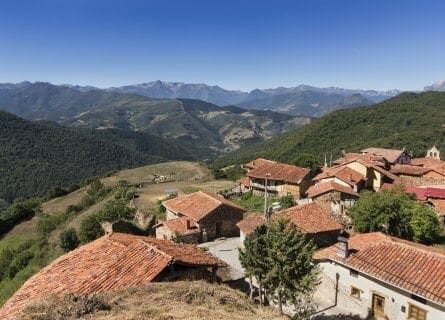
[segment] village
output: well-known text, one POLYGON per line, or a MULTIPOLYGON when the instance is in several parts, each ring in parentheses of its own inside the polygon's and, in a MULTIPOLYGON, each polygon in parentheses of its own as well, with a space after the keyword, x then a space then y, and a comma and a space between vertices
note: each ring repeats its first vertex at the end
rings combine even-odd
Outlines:
POLYGON ((324 165, 318 171, 261 158, 242 165, 246 175, 234 183, 228 183, 201 189, 200 176, 188 179, 175 178, 174 167, 166 174, 139 176, 135 181, 136 195, 128 205, 137 209, 136 217, 144 223, 144 196, 159 201, 164 214, 152 227, 152 236, 132 234, 124 220, 111 221, 103 225, 106 234, 98 239, 70 251, 30 278, 6 303, 0 311, 1 319, 16 319, 28 302, 56 293, 90 294, 101 291, 117 290, 156 282, 203 279, 210 282, 220 282, 248 293, 250 288, 252 299, 279 308, 282 313, 293 316, 292 304, 278 302, 274 292, 267 292, 261 286, 261 280, 246 269, 240 255, 260 228, 281 221, 286 221, 316 247, 312 260, 320 269, 319 280, 310 297, 314 307, 309 317, 313 319, 349 319, 434 320, 445 319, 445 249, 442 242, 424 244, 392 236, 388 225, 379 225, 371 232, 360 232, 348 213, 366 195, 400 191, 435 212, 443 236, 445 225, 445 162, 440 159, 440 151, 434 146, 421 158, 413 158, 407 151, 369 147, 357 153, 343 153, 342 157, 324 165), (181 192, 176 187, 180 182, 189 188, 187 193, 181 192), (145 187, 156 186, 147 194, 141 194, 145 187), (246 200, 256 200, 256 206, 248 206, 246 200))

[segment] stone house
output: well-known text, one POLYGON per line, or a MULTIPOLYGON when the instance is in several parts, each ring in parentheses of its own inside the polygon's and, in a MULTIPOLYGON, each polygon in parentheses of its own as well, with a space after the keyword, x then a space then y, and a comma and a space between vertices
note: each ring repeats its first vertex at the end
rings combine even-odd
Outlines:
POLYGON ((163 239, 170 239, 178 235, 183 235, 192 238, 196 242, 204 242, 222 237, 231 237, 239 235, 239 230, 236 225, 243 217, 245 210, 236 204, 215 194, 200 191, 176 198, 167 200, 162 203, 166 210, 166 221, 161 221, 156 227, 156 237, 163 239))
POLYGON ((395 165, 391 167, 391 172, 395 174, 399 177, 402 184, 423 186, 430 185, 440 185, 445 184, 445 170, 439 166, 435 167, 428 167, 409 165, 395 165))
MULTIPOLYGON (((332 218, 330 214, 314 203, 307 204, 294 206, 285 210, 278 212, 272 214, 271 219, 285 219, 293 223, 298 230, 316 242, 319 247, 324 247, 335 243, 342 230, 342 226, 332 218)), ((251 214, 237 224, 240 230, 240 240, 242 244, 246 236, 248 236, 259 226, 266 223, 265 215, 255 214, 251 214)))
POLYGON ((311 184, 310 169, 300 167, 276 162, 265 162, 260 165, 255 167, 248 172, 247 176, 249 179, 249 190, 258 195, 264 194, 265 190, 265 183, 267 178, 267 193, 271 195, 280 197, 284 196, 291 195, 297 200, 303 197, 307 189, 311 184))
POLYGON ((187 244, 178 244, 168 241, 147 237, 116 233, 102 237, 78 248, 58 258, 26 281, 23 285, 3 306, 0 310, 0 320, 15 320, 19 318, 21 312, 26 305, 35 301, 47 298, 53 295, 62 296, 67 293, 78 295, 85 295, 100 292, 114 291, 139 286, 143 286, 153 282, 193 279, 216 280, 217 269, 226 265, 208 253, 193 245, 187 244))
POLYGON ((445 250, 421 245, 392 237, 376 232, 377 233, 358 234, 348 239, 340 238, 337 244, 321 250, 316 253, 314 257, 321 267, 322 273, 322 280, 314 296, 314 302, 323 301, 325 306, 347 311, 353 315, 365 318, 371 314, 377 319, 404 320, 408 319, 419 320, 433 320, 444 319, 445 311, 445 250))
POLYGON ((360 192, 366 185, 366 176, 359 172, 353 169, 346 165, 340 165, 332 167, 326 167, 322 169, 322 172, 315 176, 313 180, 316 184, 320 183, 329 182, 334 182, 338 184, 342 185, 346 187, 352 188, 352 190, 356 192, 360 192))
POLYGON ((352 207, 359 198, 359 194, 350 187, 331 180, 326 182, 320 182, 309 188, 307 192, 308 198, 333 216, 335 220, 344 226, 350 225, 350 219, 346 214, 348 209, 352 207))

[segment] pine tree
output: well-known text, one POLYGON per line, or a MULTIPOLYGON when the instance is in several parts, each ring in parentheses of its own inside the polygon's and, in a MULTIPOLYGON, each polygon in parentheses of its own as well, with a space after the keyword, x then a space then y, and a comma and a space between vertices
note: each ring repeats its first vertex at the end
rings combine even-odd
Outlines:
POLYGON ((267 239, 268 244, 266 254, 267 271, 264 277, 264 283, 269 291, 277 294, 279 311, 282 315, 282 305, 284 300, 294 304, 298 303, 300 297, 309 294, 317 286, 319 279, 319 269, 314 263, 312 258, 315 251, 316 247, 312 240, 308 240, 305 235, 298 231, 294 225, 286 220, 280 219, 274 221, 268 226, 267 239))
POLYGON ((253 233, 244 240, 244 250, 239 249, 239 257, 241 264, 245 270, 246 274, 249 278, 250 286, 250 298, 253 299, 253 294, 254 290, 253 285, 253 277, 255 277, 259 283, 260 299, 260 304, 263 304, 262 293, 262 284, 264 276, 267 271, 266 257, 267 245, 267 225, 261 225, 255 229, 253 233))

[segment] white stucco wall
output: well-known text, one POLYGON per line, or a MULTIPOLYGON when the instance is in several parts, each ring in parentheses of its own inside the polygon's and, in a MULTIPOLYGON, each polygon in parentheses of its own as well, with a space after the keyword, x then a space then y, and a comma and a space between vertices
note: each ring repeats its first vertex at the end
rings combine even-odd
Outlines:
POLYGON ((337 306, 342 309, 348 310, 353 314, 359 315, 364 318, 368 313, 372 306, 372 298, 373 292, 385 298, 385 315, 391 320, 408 320, 409 303, 427 311, 427 320, 438 320, 445 319, 445 307, 429 301, 425 304, 411 299, 411 294, 388 284, 374 279, 366 275, 359 272, 357 276, 351 275, 349 268, 343 266, 333 262, 322 262, 320 265, 322 269, 322 282, 316 293, 316 299, 323 299, 333 303, 335 298, 335 291, 336 273, 339 277, 338 295, 337 306), (351 285, 361 290, 360 300, 350 297, 351 285), (402 311, 402 306, 405 306, 405 312, 402 311))

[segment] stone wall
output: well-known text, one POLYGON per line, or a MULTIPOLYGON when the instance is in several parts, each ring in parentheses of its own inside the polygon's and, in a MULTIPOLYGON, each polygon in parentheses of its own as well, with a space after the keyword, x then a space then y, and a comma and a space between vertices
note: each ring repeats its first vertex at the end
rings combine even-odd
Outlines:
POLYGON ((199 228, 207 233, 208 240, 212 240, 216 238, 223 237, 232 237, 239 236, 240 232, 236 224, 243 219, 243 215, 244 211, 239 209, 224 205, 222 205, 216 209, 198 222, 199 228))

